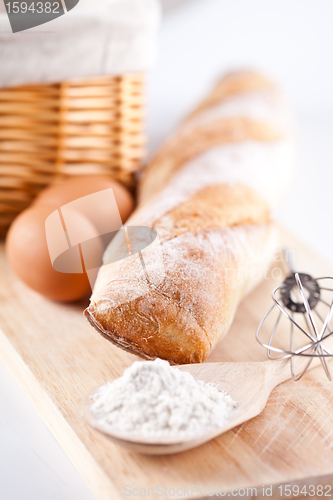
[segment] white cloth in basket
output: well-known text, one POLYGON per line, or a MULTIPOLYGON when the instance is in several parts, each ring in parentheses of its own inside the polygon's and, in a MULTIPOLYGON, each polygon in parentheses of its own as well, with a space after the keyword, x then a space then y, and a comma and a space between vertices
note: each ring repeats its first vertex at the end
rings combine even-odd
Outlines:
POLYGON ((48 23, 17 33, 12 33, 9 21, 2 0, 0 0, 0 87, 12 86, 33 83, 52 83, 74 78, 109 75, 121 75, 127 73, 145 71, 154 60, 156 45, 156 36, 159 24, 160 14, 159 0, 80 0, 77 6, 62 16, 48 23))

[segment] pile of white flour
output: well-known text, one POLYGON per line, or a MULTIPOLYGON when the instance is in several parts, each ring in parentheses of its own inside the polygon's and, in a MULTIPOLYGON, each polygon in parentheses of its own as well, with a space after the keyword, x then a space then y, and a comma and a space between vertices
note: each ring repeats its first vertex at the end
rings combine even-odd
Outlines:
POLYGON ((229 395, 218 390, 214 385, 195 380, 192 375, 187 372, 171 367, 167 361, 158 359, 154 361, 136 362, 124 372, 123 376, 102 386, 93 394, 91 410, 101 425, 122 433, 149 436, 197 435, 217 427, 222 427, 236 404, 229 395))

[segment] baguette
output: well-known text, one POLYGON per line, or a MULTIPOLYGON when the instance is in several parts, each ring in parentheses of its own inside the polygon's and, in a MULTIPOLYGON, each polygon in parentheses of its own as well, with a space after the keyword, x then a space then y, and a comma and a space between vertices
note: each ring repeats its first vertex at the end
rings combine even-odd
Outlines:
POLYGON ((86 317, 101 334, 118 346, 148 359, 163 358, 175 364, 202 362, 229 329, 240 300, 264 278, 276 249, 276 235, 271 213, 289 186, 294 165, 293 119, 288 104, 280 90, 268 79, 254 72, 233 72, 223 78, 211 93, 183 122, 176 133, 161 147, 145 170, 140 183, 138 207, 127 223, 127 241, 133 253, 128 258, 115 261, 121 244, 113 240, 106 250, 89 306, 85 312, 86 317), (140 227, 151 228, 150 245, 144 245, 140 231, 133 230, 140 227))

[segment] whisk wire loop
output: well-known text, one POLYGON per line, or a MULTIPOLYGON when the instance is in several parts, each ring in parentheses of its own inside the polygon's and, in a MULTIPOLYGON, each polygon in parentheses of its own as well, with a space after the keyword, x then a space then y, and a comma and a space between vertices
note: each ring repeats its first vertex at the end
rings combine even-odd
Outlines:
POLYGON ((321 297, 321 291, 333 291, 333 289, 326 286, 320 286, 320 282, 326 280, 332 280, 333 278, 328 276, 318 278, 314 278, 307 274, 295 272, 293 265, 290 261, 290 255, 285 252, 285 256, 289 259, 289 265, 292 271, 282 284, 274 289, 272 295, 273 303, 260 322, 256 335, 257 340, 267 351, 268 358, 273 360, 289 358, 292 378, 297 381, 304 375, 314 358, 319 358, 328 379, 332 380, 331 374, 328 367, 326 358, 331 358, 333 353, 322 343, 333 335, 333 330, 330 329, 330 324, 333 314, 333 298, 331 304, 321 297), (290 331, 289 350, 278 347, 273 343, 278 334, 279 327, 283 316, 290 321, 290 331), (279 311, 269 338, 268 344, 263 341, 260 336, 263 325, 276 307, 279 311), (295 333, 296 329, 306 336, 310 342, 299 348, 295 349, 295 333), (295 370, 295 361, 296 357, 310 358, 298 375, 295 370), (328 312, 324 318, 318 310, 318 303, 323 304, 329 308, 328 312), (301 301, 294 300, 294 290, 298 291, 301 301), (301 325, 296 316, 302 316, 304 326, 301 325), (319 318, 321 325, 316 323, 315 316, 319 318), (279 354, 275 356, 271 353, 279 354))

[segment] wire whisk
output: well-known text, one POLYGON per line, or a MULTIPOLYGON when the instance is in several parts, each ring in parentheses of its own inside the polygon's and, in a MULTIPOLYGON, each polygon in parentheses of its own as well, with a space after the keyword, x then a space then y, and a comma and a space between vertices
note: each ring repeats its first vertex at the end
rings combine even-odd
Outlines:
MULTIPOLYGON (((333 288, 325 286, 328 280, 333 280, 333 277, 326 277, 314 278, 308 274, 295 272, 290 261, 288 262, 291 272, 283 283, 274 289, 272 296, 274 302, 264 316, 259 325, 256 336, 257 341, 267 349, 268 359, 283 359, 290 358, 291 373, 293 380, 299 380, 307 370, 314 358, 319 358, 327 377, 331 382, 332 378, 327 363, 327 358, 332 357, 333 353, 323 344, 328 338, 332 338, 333 332, 330 326, 333 312, 333 297, 331 303, 323 298, 323 292, 333 292, 333 288), (280 348, 276 344, 276 339, 281 337, 278 332, 282 317, 286 318, 290 321, 289 332, 289 349, 280 348), (278 311, 278 315, 269 338, 269 342, 265 343, 260 337, 262 326, 276 307, 278 311), (298 357, 310 358, 300 373, 295 374, 295 360, 298 357), (306 343, 300 347, 295 347, 295 331, 301 332, 306 343), (319 311, 319 305, 326 309, 326 315, 319 311), (273 357, 272 352, 279 353, 273 357)), ((284 253, 288 258, 288 252, 284 253)))

